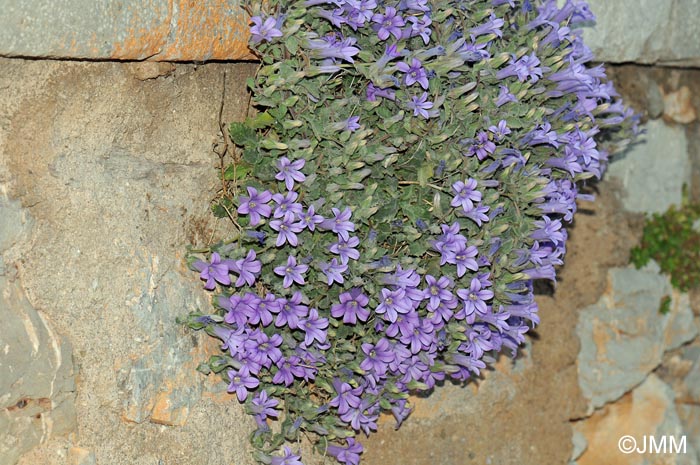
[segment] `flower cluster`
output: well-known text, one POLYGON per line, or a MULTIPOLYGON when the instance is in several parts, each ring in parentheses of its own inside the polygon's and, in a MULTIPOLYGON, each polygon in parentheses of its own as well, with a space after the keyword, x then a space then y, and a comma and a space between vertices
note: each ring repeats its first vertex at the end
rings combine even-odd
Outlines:
POLYGON ((301 464, 299 453, 286 446, 304 433, 316 435, 318 451, 349 465, 358 465, 362 448, 355 436, 375 431, 380 413, 391 412, 399 425, 411 412, 409 394, 430 389, 447 379, 464 382, 478 375, 504 349, 515 355, 528 330, 539 322, 532 280, 554 278, 566 252, 566 223, 572 220, 579 200, 592 200, 580 191, 582 182, 602 175, 610 152, 623 148, 638 131, 636 118, 622 106, 602 67, 588 65, 593 57, 581 39, 580 26, 594 18, 583 1, 569 0, 559 8, 555 0, 304 0, 246 3, 252 16, 251 43, 263 64, 249 84, 258 116, 231 125, 231 138, 239 148, 229 172, 238 173, 213 208, 215 213, 231 217, 239 232, 234 239, 211 248, 209 258, 192 262, 208 290, 218 289, 215 315, 192 314, 189 324, 221 340, 223 355, 213 357, 203 370, 220 373, 259 426, 251 439, 262 464, 301 464))

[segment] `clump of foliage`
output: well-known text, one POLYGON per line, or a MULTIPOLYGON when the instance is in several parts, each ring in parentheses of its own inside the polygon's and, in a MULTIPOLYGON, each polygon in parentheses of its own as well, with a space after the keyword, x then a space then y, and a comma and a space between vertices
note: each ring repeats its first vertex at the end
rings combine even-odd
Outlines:
POLYGON ((664 213, 655 213, 646 220, 640 245, 631 250, 631 261, 638 269, 644 266, 652 259, 658 263, 662 272, 670 276, 672 286, 684 292, 700 287, 700 203, 691 202, 686 197, 680 207, 672 206, 664 213))
POLYGON ((399 425, 411 413, 409 394, 428 391, 445 379, 464 382, 479 375, 504 349, 515 355, 527 331, 539 322, 533 292, 533 279, 555 280, 555 266, 562 264, 568 235, 563 225, 572 220, 579 200, 593 200, 579 191, 579 183, 602 176, 610 152, 622 148, 637 132, 636 119, 624 108, 601 66, 588 66, 593 54, 582 42, 579 27, 594 18, 584 2, 568 0, 560 9, 554 0, 273 0, 243 3, 251 16, 251 47, 262 60, 256 77, 248 81, 257 115, 230 126, 230 136, 239 149, 221 170, 225 184, 213 209, 218 215, 230 217, 239 232, 191 263, 210 290, 217 290, 213 314, 192 313, 188 323, 223 341, 222 355, 212 357, 201 371, 220 373, 258 424, 250 439, 262 464, 301 464, 295 445, 303 433, 320 451, 348 464, 359 464, 362 447, 356 436, 376 430, 379 414, 390 411, 399 425))

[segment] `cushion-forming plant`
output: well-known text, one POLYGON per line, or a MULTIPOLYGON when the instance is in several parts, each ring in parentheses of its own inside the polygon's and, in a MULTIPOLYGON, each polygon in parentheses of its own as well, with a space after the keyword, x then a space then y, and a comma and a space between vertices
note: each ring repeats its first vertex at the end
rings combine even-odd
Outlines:
POLYGON ((206 260, 190 259, 208 289, 217 291, 213 314, 192 313, 187 322, 222 341, 222 354, 211 358, 200 370, 219 372, 258 426, 251 436, 257 460, 270 465, 301 464, 297 442, 304 433, 322 453, 348 464, 359 464, 362 447, 356 436, 376 430, 379 413, 392 412, 399 426, 411 411, 409 394, 429 390, 446 379, 464 382, 479 375, 503 349, 515 355, 528 329, 539 323, 532 280, 555 279, 555 267, 562 264, 567 237, 564 224, 572 221, 579 200, 593 200, 580 192, 582 182, 602 175, 610 153, 624 147, 638 132, 637 119, 621 103, 602 66, 591 66, 592 54, 582 41, 580 27, 594 19, 586 3, 569 0, 559 8, 554 0, 273 0, 244 3, 251 18, 250 45, 262 61, 255 77, 248 82, 256 115, 230 127, 231 138, 238 148, 228 166, 222 166, 223 187, 212 210, 231 219, 238 232, 233 238, 209 248, 206 260))

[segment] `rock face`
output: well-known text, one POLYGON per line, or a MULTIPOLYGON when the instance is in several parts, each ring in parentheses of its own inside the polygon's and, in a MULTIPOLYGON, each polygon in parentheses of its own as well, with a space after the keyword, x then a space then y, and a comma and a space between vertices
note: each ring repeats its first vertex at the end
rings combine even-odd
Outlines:
POLYGON ((253 58, 247 47, 248 33, 248 16, 235 0, 200 0, 196 1, 170 0, 30 0, 19 2, 9 2, 3 5, 3 13, 0 17, 0 55, 7 56, 94 59, 197 61, 247 59, 253 58))
POLYGON ((43 314, 37 311, 28 301, 14 269, 5 269, 2 258, 5 252, 30 234, 34 222, 18 202, 11 202, 0 192, 0 320, 3 326, 0 332, 0 450, 0 463, 14 463, 23 454, 53 434, 62 434, 70 431, 76 427, 75 398, 75 383, 71 345, 56 333, 43 314))
POLYGON ((684 128, 666 125, 662 120, 651 120, 645 125, 646 133, 643 139, 608 167, 606 178, 615 178, 620 181, 625 191, 622 199, 624 208, 631 212, 646 213, 658 213, 666 211, 671 205, 681 205, 682 185, 691 183, 691 167, 688 155, 688 145, 684 128))
POLYGON ((661 363, 665 352, 678 347, 694 338, 697 333, 687 295, 672 290, 668 277, 659 275, 658 264, 639 270, 628 268, 614 268, 608 271, 608 289, 597 303, 582 309, 576 331, 581 343, 581 351, 578 357, 579 381, 583 395, 589 400, 589 413, 609 402, 614 401, 643 381, 649 373, 661 363), (672 296, 671 310, 666 316, 659 313, 660 300, 667 295, 672 296))
POLYGON ((242 82, 255 69, 249 65, 178 65, 170 74, 141 81, 127 66, 114 63, 29 62, 7 59, 0 61, 0 175, 3 190, 12 200, 0 215, 1 244, 14 246, 3 256, 6 269, 14 270, 12 277, 0 277, 2 315, 11 312, 9 332, 0 331, 0 350, 9 343, 9 357, 0 354, 0 392, 11 394, 0 406, 0 454, 14 447, 14 455, 0 458, 0 463, 14 464, 18 455, 37 443, 43 444, 21 457, 19 464, 171 464, 251 463, 247 446, 248 420, 230 396, 219 398, 209 393, 223 386, 194 371, 213 349, 212 342, 178 325, 174 319, 209 304, 195 273, 186 269, 183 260, 186 244, 205 244, 215 232, 207 214, 210 195, 216 192, 215 156, 211 151, 219 132, 218 114, 223 103, 223 121, 239 119, 247 102, 242 82), (33 219, 32 234, 16 234, 19 205, 33 219), (24 413, 48 418, 22 420, 24 413), (9 420, 11 435, 3 434, 9 420), (71 346, 76 368, 71 369, 71 346), (8 359, 12 377, 6 377, 8 359))
POLYGON ((685 439, 686 448, 684 453, 670 453, 670 438, 674 438, 675 444, 681 445, 685 434, 675 407, 673 390, 656 376, 652 374, 637 388, 615 403, 607 406, 579 425, 578 429, 586 438, 588 447, 577 460, 577 465, 698 465, 697 457, 692 443, 685 439), (664 453, 651 453, 650 436, 659 441, 664 438, 668 443, 664 453), (630 436, 635 441, 622 444, 634 452, 624 453, 617 447, 621 437, 630 436), (631 447, 635 442, 637 447, 631 447))
POLYGON ((700 31, 695 20, 700 16, 700 0, 588 0, 591 8, 597 18, 596 27, 584 31, 584 39, 600 61, 616 63, 634 62, 648 64, 691 66, 700 66, 700 31))

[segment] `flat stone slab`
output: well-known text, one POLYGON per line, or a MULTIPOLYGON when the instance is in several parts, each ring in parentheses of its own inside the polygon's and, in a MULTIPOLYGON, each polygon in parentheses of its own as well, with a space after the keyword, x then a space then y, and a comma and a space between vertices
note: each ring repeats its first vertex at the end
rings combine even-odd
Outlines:
POLYGON ((576 330, 581 346, 577 364, 581 391, 589 403, 589 413, 608 403, 616 400, 642 382, 661 362, 664 353, 694 339, 697 333, 687 295, 672 289, 668 277, 659 274, 658 264, 653 263, 640 270, 629 268, 613 268, 609 270, 607 290, 598 302, 581 310, 576 330), (661 300, 665 295, 673 297, 670 312, 664 315, 658 312, 661 300))
POLYGON ((683 184, 691 185, 691 168, 688 156, 688 144, 683 127, 667 125, 661 120, 651 120, 645 125, 646 133, 641 140, 624 153, 622 157, 614 157, 605 176, 618 179, 625 190, 621 200, 625 209, 631 212, 642 213, 663 213, 672 205, 681 205, 683 184))
POLYGON ((681 66, 700 66, 700 28, 697 24, 700 13, 700 0, 588 0, 591 9, 597 17, 597 22, 594 28, 584 29, 584 40, 596 55, 599 61, 618 63, 631 62, 650 64, 681 66))
POLYGON ((248 15, 241 9, 237 0, 28 0, 3 2, 0 18, 0 55, 26 57, 173 61, 245 60, 254 58, 248 49, 248 15))

